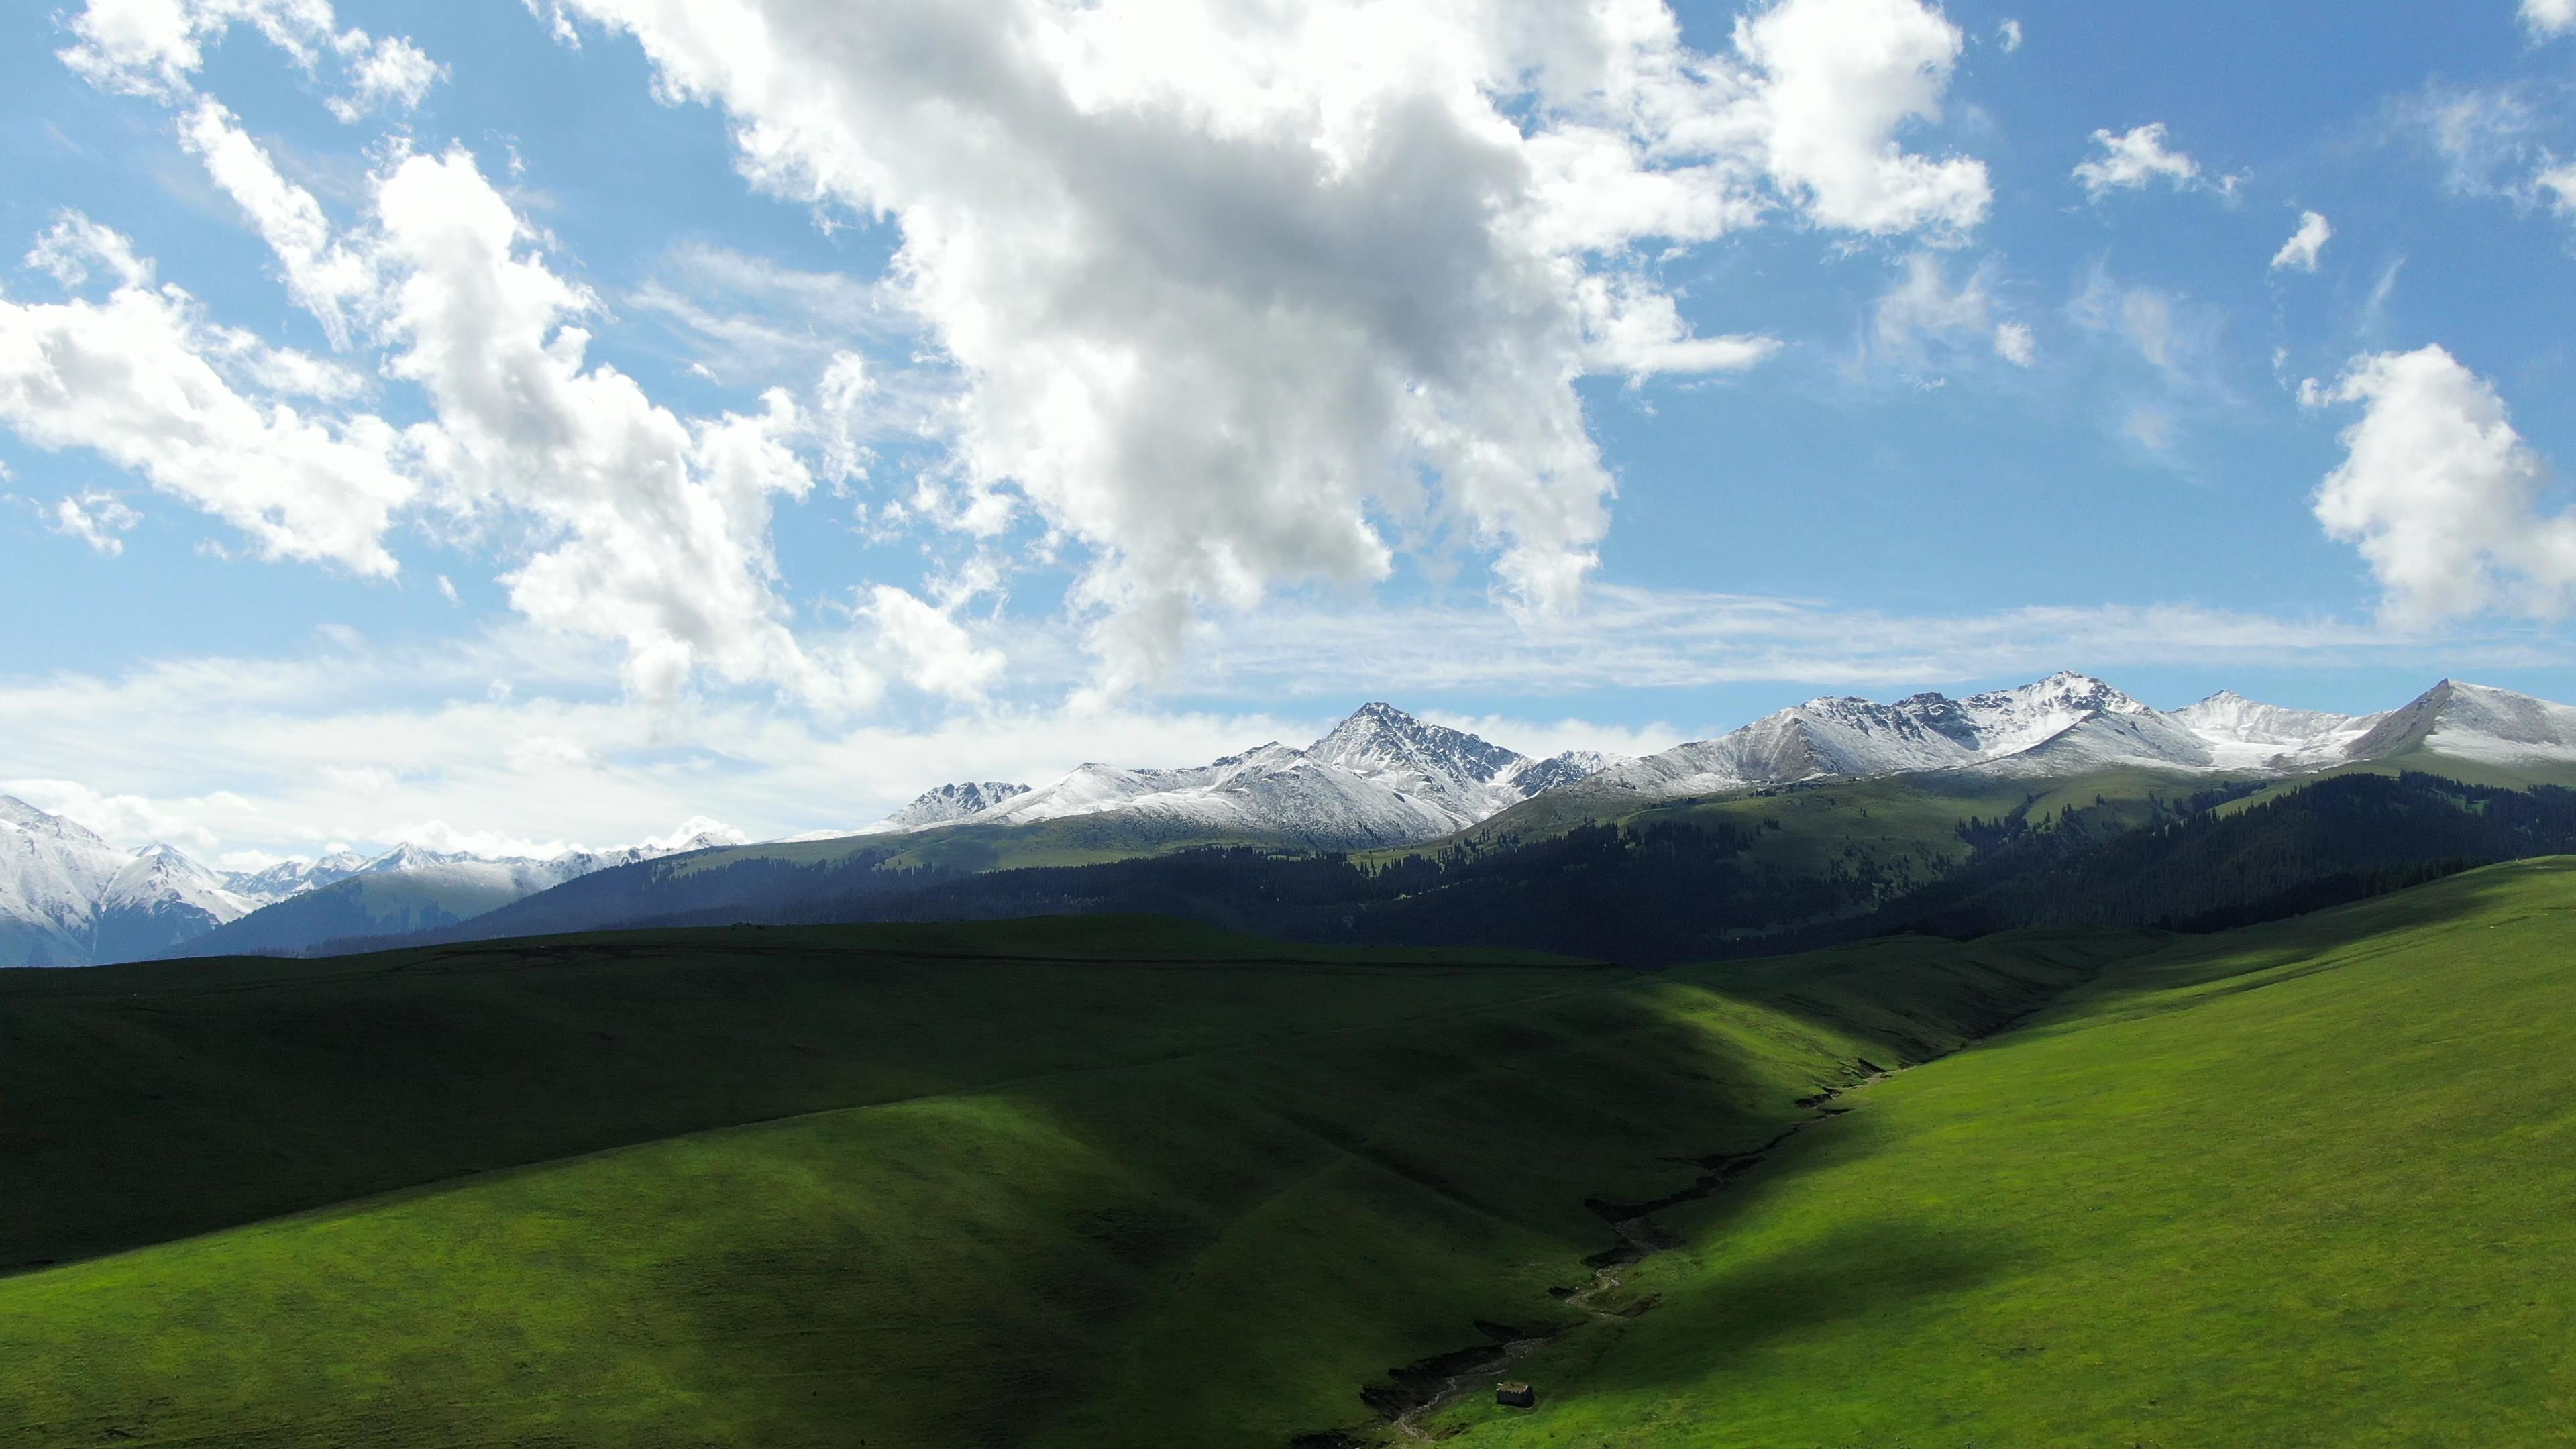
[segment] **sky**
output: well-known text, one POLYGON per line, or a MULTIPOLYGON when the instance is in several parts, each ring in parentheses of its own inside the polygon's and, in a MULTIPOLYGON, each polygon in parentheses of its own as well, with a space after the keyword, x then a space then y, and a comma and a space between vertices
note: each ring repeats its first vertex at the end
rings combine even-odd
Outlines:
POLYGON ((716 824, 754 838, 866 823, 944 779, 1042 781, 1087 760, 1171 766, 1315 734, 1379 698, 1523 750, 1652 751, 1821 694, 1962 693, 2077 668, 2167 708, 2219 691, 2353 714, 2392 707, 2448 675, 2576 700, 2576 523, 2555 460, 2576 459, 2576 2, 2081 6, 1869 0, 1312 0, 456 0, 91 0, 0 15, 0 612, 0 788, 131 845, 161 839, 235 868, 344 845, 536 852, 658 839, 716 824))

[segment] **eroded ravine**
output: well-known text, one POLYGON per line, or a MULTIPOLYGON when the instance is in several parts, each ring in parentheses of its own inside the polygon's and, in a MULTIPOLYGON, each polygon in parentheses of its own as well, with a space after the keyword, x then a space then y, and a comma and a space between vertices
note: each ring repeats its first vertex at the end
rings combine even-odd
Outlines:
POLYGON ((1296 1437, 1291 1449, 1364 1449, 1374 1439, 1429 1440, 1422 1420, 1488 1390, 1498 1372, 1591 1323, 1631 1320, 1651 1311, 1658 1301, 1651 1297, 1610 1308, 1602 1301, 1624 1286, 1623 1272, 1644 1259, 1684 1245, 1654 1221, 1654 1214, 1713 1197, 1802 1131, 1850 1110, 1830 1104, 1847 1091, 1895 1075, 1862 1059, 1854 1064, 1866 1075, 1799 1101, 1811 1111, 1754 1150, 1696 1159, 1701 1174, 1689 1186, 1647 1203, 1617 1203, 1594 1197, 1584 1204, 1611 1226, 1619 1241, 1583 1261, 1593 1274, 1581 1288, 1549 1290, 1560 1304, 1583 1315, 1579 1321, 1542 1332, 1482 1321, 1475 1325, 1489 1342, 1437 1355, 1391 1371, 1384 1382, 1363 1387, 1359 1395, 1378 1420, 1357 1430, 1324 1431, 1296 1437))
POLYGON ((1594 1323, 1636 1319, 1655 1308, 1653 1296, 1607 1308, 1601 1300, 1623 1286, 1622 1271, 1647 1258, 1685 1245, 1654 1222, 1654 1214, 1715 1197, 1802 1132, 1853 1110, 1835 1104, 1845 1093, 1880 1082, 2012 1032, 2101 975, 2106 963, 2097 963, 2048 997, 1941 1052, 1936 1050, 1900 1068, 1884 1068, 1862 1056, 1849 1059, 1850 1080, 1796 1101, 1808 1114, 1785 1124, 1777 1134, 1754 1150, 1685 1160, 1701 1170, 1688 1186, 1647 1203, 1620 1203, 1593 1196, 1584 1203, 1614 1229, 1618 1243, 1583 1260, 1593 1277, 1579 1289, 1550 1288, 1551 1297, 1582 1314, 1581 1319, 1540 1333, 1480 1321, 1475 1326, 1488 1337, 1485 1344, 1441 1354, 1389 1372, 1386 1382, 1364 1386, 1359 1395, 1375 1416, 1373 1423, 1300 1435, 1290 1441, 1290 1449, 1370 1449, 1371 1445, 1425 1440, 1466 1432, 1460 1427, 1435 1435, 1422 1421, 1481 1392, 1491 1391, 1496 1372, 1594 1323))

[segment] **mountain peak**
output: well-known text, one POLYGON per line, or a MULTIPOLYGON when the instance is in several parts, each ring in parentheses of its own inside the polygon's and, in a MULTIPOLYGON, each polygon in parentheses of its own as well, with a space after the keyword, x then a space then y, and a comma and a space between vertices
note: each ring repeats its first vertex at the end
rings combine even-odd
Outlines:
POLYGON ((0 796, 0 822, 34 833, 90 847, 109 848, 106 841, 72 820, 43 811, 13 796, 0 796))
POLYGON ((1364 705, 1307 749, 1306 755, 1317 762, 1338 766, 1366 778, 1395 775, 1420 776, 1419 788, 1438 793, 1487 782, 1526 762, 1526 757, 1467 732, 1427 722, 1381 701, 1364 705))
POLYGON ((900 829, 909 829, 951 822, 976 814, 1004 801, 1029 793, 1030 787, 1020 783, 989 781, 945 783, 925 792, 887 818, 885 824, 900 829))

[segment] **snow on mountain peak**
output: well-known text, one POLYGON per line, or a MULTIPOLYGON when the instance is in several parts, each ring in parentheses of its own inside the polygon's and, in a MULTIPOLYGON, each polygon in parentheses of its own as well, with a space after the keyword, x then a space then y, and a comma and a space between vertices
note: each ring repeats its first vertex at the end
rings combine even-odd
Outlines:
POLYGON ((53 839, 101 849, 112 849, 105 840, 70 819, 48 813, 12 796, 0 795, 0 825, 49 837, 53 839))
POLYGON ((924 793, 885 819, 883 827, 897 829, 919 828, 965 818, 1014 797, 1028 793, 1030 786, 1017 783, 984 781, 943 784, 924 793))

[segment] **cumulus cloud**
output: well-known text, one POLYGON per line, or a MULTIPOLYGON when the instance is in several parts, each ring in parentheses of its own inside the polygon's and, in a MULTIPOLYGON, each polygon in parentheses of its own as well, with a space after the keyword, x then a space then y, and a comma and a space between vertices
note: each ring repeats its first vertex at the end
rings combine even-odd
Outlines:
POLYGON ((207 46, 236 24, 258 29, 308 71, 336 57, 353 87, 332 109, 351 121, 370 108, 413 106, 442 72, 411 42, 337 27, 328 0, 96 0, 74 20, 66 62, 96 84, 178 106, 178 135, 272 250, 288 293, 342 350, 365 346, 385 377, 418 386, 433 417, 400 431, 370 412, 336 410, 369 390, 358 372, 214 324, 184 291, 155 285, 151 266, 122 237, 81 217, 64 217, 28 258, 73 292, 110 278, 111 295, 43 306, 0 301, 0 421, 42 448, 88 447, 252 534, 267 557, 326 560, 379 577, 397 572, 385 537, 398 518, 440 514, 457 537, 496 541, 518 557, 503 578, 513 608, 552 629, 622 643, 630 691, 668 703, 703 669, 733 682, 770 681, 825 709, 864 705, 878 686, 850 650, 800 646, 772 585, 771 501, 811 491, 805 448, 848 476, 864 452, 849 404, 865 387, 830 373, 820 419, 775 389, 751 411, 685 419, 655 403, 624 373, 587 362, 592 294, 547 265, 534 235, 461 149, 432 159, 389 144, 360 224, 339 228, 220 102, 193 89, 207 46))
POLYGON ((2213 183, 2204 181, 2199 163, 2186 153, 2169 148, 2167 125, 2157 121, 2121 133, 2097 129, 2091 139, 2103 149, 2100 157, 2077 164, 2072 174, 2084 187, 2090 199, 2098 201, 2114 190, 2137 190, 2160 178, 2179 188, 2204 187, 2226 193, 2233 191, 2240 178, 2229 177, 2213 183))
POLYGON ((1091 555, 1074 600, 1102 621, 1093 639, 1111 687, 1156 675, 1203 608, 1247 607, 1289 581, 1368 582, 1392 571, 1391 521, 1409 537, 1457 537, 1489 553, 1506 596, 1541 609, 1566 606, 1593 565, 1612 489, 1572 384, 1583 373, 1733 370, 1769 354, 1767 338, 1696 337, 1641 259, 1647 248, 1706 241, 1785 209, 1816 225, 1874 234, 1965 231, 1983 218, 1990 190, 1980 163, 1909 154, 1898 133, 1937 114, 1960 34, 1917 0, 1783 0, 1740 24, 1731 56, 1690 52, 1670 11, 1652 0, 1543 11, 1493 0, 1393 11, 1348 0, 1302 6, 1063 6, 1020 0, 846 6, 817 0, 564 0, 558 10, 636 35, 668 92, 722 107, 732 118, 746 176, 773 192, 894 221, 902 237, 889 288, 957 370, 952 464, 917 513, 990 535, 1022 507, 1091 555))
POLYGON ((2543 39, 2576 32, 2576 0, 2522 0, 2521 15, 2524 22, 2534 35, 2543 39))
POLYGON ((1997 42, 2006 53, 2016 52, 2024 42, 2024 29, 2017 19, 2005 19, 1997 27, 1997 42))
POLYGON ((1990 287, 1991 264, 1977 269, 1962 283, 1952 288, 1937 255, 1918 252, 1905 259, 1899 280, 1878 302, 1872 321, 1875 344, 1882 352, 1902 358, 1918 357, 1928 342, 1954 347, 1972 343, 1990 347, 1996 356, 2023 368, 2036 362, 2036 336, 2026 324, 1998 321, 1990 287))
POLYGON ((381 541, 393 514, 419 491, 403 460, 411 442, 378 417, 312 415, 246 387, 264 372, 306 372, 304 362, 279 356, 252 337, 212 326, 193 297, 175 286, 152 286, 152 270, 126 239, 75 214, 58 221, 30 254, 29 262, 76 287, 103 273, 116 279, 104 301, 77 295, 52 303, 0 301, 0 422, 40 449, 85 449, 144 476, 157 488, 222 518, 255 539, 265 557, 333 562, 360 574, 390 576, 397 565, 381 541))
POLYGON ((2315 514, 2332 538, 2356 545, 2384 591, 2383 612, 2394 622, 2420 626, 2496 609, 2554 618, 2576 583, 2576 514, 2544 514, 2539 505, 2548 467, 2514 428, 2495 388, 2437 345, 2408 352, 2363 355, 2330 388, 2311 380, 2301 391, 2307 405, 2360 404, 2364 414, 2340 436, 2348 456, 2326 479, 2314 499, 2315 514))
POLYGON ((332 98, 326 105, 343 123, 355 123, 376 110, 408 111, 417 108, 431 87, 446 75, 446 70, 406 37, 369 38, 363 31, 352 30, 339 38, 334 45, 348 62, 352 89, 349 95, 332 98))
POLYGON ((119 535, 140 523, 141 515, 111 494, 93 491, 59 499, 49 518, 54 531, 81 541, 103 556, 121 556, 125 544, 119 535))
POLYGON ((1791 0, 1737 24, 1736 46, 1765 76, 1759 99, 1771 173, 1787 190, 1806 195, 1809 213, 1826 225, 1882 235, 1928 229, 1955 235, 1980 225, 1991 202, 1991 184, 1983 163, 1962 156, 1936 160, 1904 152, 1896 134, 1911 121, 1939 119, 1940 101, 1965 38, 1943 15, 1911 0, 1791 0))
POLYGON ((881 644, 899 660, 903 680, 921 690, 959 700, 979 700, 1004 671, 1007 661, 1002 652, 978 647, 967 630, 945 612, 897 587, 876 585, 862 611, 876 626, 881 644))
POLYGON ((447 505, 468 512, 499 506, 539 522, 544 546, 504 579, 514 608, 549 627, 621 640, 627 649, 626 685, 640 695, 668 700, 702 667, 735 681, 778 680, 819 703, 845 708, 872 697, 873 681, 809 657, 784 623, 768 536, 773 498, 807 494, 814 479, 790 446, 807 424, 785 391, 767 393, 758 412, 685 420, 651 400, 629 376, 585 359, 590 335, 576 323, 595 299, 549 267, 528 229, 465 151, 405 158, 379 181, 375 204, 380 262, 391 276, 382 326, 391 346, 387 372, 424 389, 439 419, 423 450, 447 505))
POLYGON ((2272 270, 2297 270, 2314 274, 2318 269, 2323 248, 2334 234, 2328 219, 2319 212, 2304 211, 2296 233, 2282 245, 2272 259, 2270 265, 2272 270))

